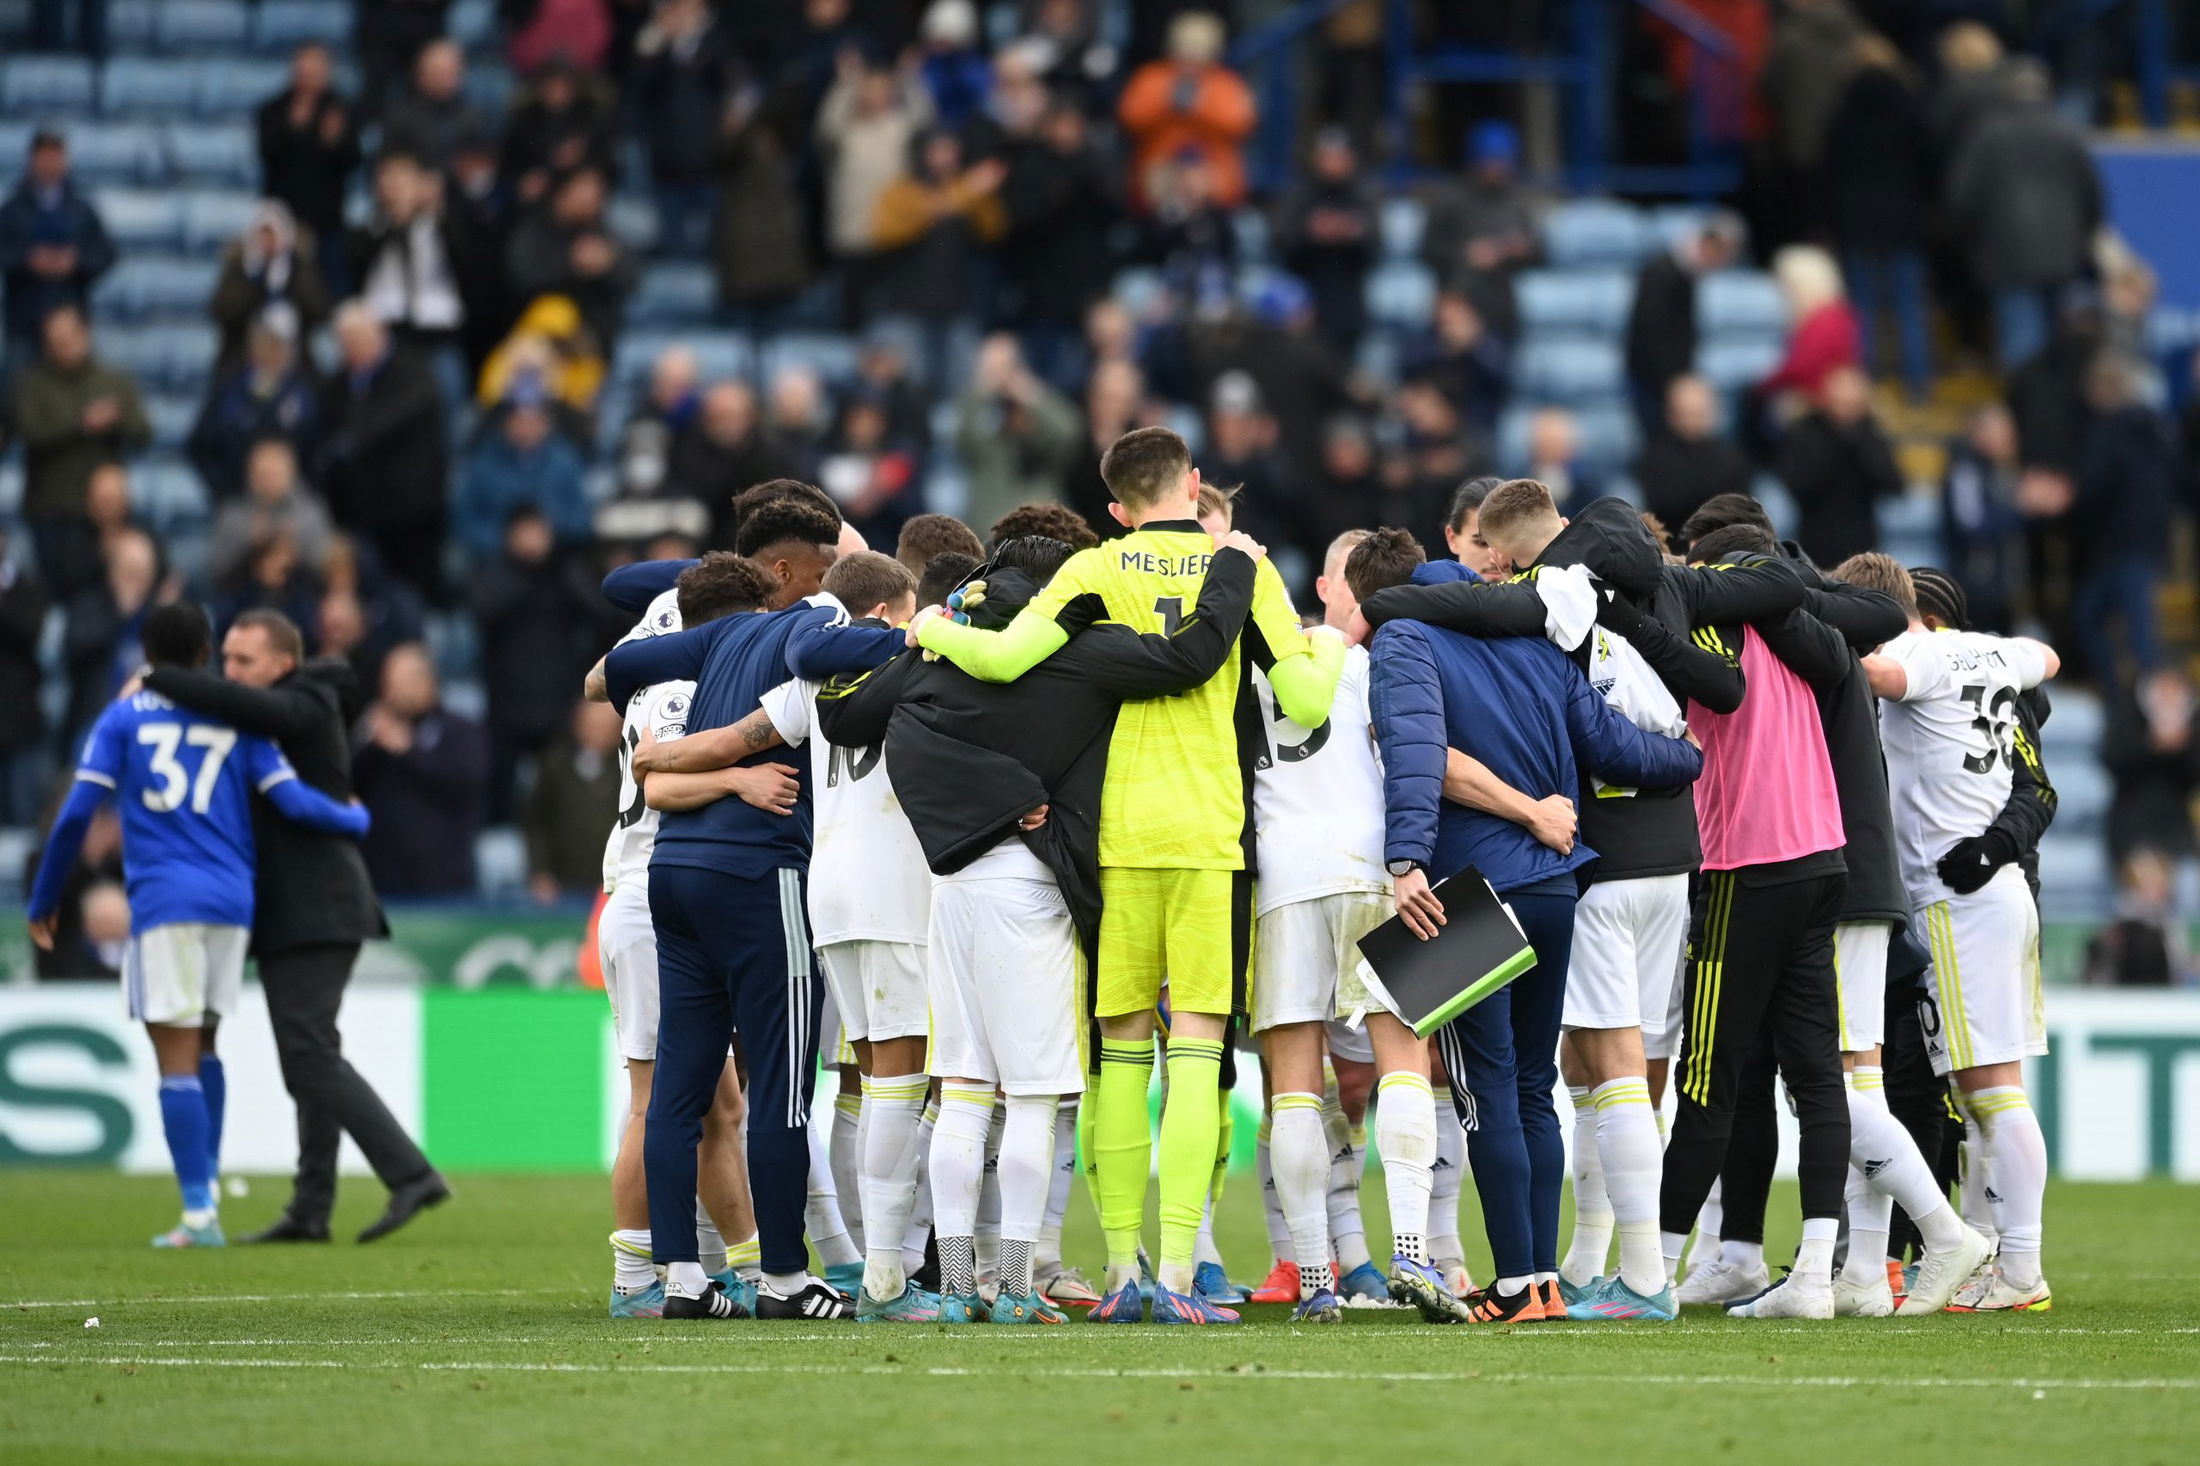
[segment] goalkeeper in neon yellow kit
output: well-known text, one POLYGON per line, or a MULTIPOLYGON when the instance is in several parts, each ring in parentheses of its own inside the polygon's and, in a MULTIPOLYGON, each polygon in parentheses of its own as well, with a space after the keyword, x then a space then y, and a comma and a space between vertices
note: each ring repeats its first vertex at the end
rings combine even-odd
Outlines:
MULTIPOLYGON (((1156 1322, 1233 1323, 1237 1316, 1194 1295, 1194 1250, 1217 1148, 1219 1076, 1229 1019, 1244 1012, 1252 920, 1249 803, 1250 764, 1258 745, 1238 735, 1248 711, 1258 727, 1247 658, 1266 669, 1281 712, 1307 728, 1326 722, 1345 647, 1335 632, 1303 633, 1278 573, 1262 561, 1250 617, 1237 647, 1216 677, 1186 694, 1123 705, 1111 740, 1100 822, 1102 915, 1094 996, 1103 1036, 1093 1132, 1099 1211, 1108 1246, 1107 1297, 1089 1316, 1104 1323, 1143 1320, 1136 1261, 1152 1152, 1145 1103, 1153 1064, 1153 1013, 1164 981, 1169 985, 1173 1021, 1168 1053, 1168 1095, 1160 1131, 1161 1244, 1156 1322)), ((1005 630, 989 632, 924 614, 910 628, 916 642, 985 681, 1013 681, 1096 620, 1167 634, 1193 614, 1214 543, 1195 519, 1199 481, 1184 440, 1165 428, 1143 428, 1117 439, 1101 464, 1114 516, 1133 533, 1077 553, 1005 630)))

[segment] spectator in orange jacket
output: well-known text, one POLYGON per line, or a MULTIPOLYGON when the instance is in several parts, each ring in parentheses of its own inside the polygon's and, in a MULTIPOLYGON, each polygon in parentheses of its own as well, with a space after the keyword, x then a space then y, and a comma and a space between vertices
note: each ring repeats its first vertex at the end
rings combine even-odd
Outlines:
POLYGON ((1230 209, 1242 203, 1247 192, 1242 147, 1256 123, 1253 95, 1241 77, 1221 64, 1224 36, 1223 23, 1212 14, 1196 11, 1179 14, 1170 25, 1166 57, 1139 67, 1126 86, 1119 105, 1119 118, 1135 149, 1131 192, 1141 210, 1149 206, 1144 182, 1149 169, 1189 148, 1198 150, 1208 163, 1217 201, 1230 209))

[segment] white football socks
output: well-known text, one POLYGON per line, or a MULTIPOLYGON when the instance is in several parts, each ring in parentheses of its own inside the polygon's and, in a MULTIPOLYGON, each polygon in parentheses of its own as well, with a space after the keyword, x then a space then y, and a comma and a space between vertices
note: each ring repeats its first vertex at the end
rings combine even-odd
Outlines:
MULTIPOLYGON (((805 1214, 806 1233, 826 1266, 839 1266, 862 1261, 861 1253, 846 1224, 832 1165, 833 1158, 826 1148, 827 1127, 812 1122, 807 1128, 810 1164, 805 1214)), ((836 1098, 833 1124, 834 1150, 838 1151, 839 1112, 836 1098)), ((855 1129, 852 1120, 848 1131, 852 1138, 855 1129)))
POLYGON ((1859 1284, 1883 1275, 1892 1205, 1900 1204, 1919 1229, 1920 1238, 1928 1250, 1943 1250, 1958 1245, 1963 1225, 1936 1182, 1912 1136, 1891 1113, 1885 1102, 1882 1070, 1861 1065, 1850 1074, 1849 1105, 1851 1131, 1850 1246, 1843 1276, 1859 1284), (1864 1182, 1862 1195, 1853 1183, 1864 1182))
POLYGON ((998 1162, 1005 1121, 1005 1109, 997 1105, 989 1120, 985 1159, 974 1236, 974 1249, 976 1273, 981 1290, 997 1277, 1002 1231, 1002 1200, 999 1187, 998 1162))
POLYGON ((1432 1263, 1448 1268, 1463 1264, 1464 1252, 1459 1233, 1460 1200, 1467 1168, 1465 1131, 1458 1121, 1451 1088, 1447 1084, 1432 1089, 1438 1145, 1432 1175, 1428 1246, 1432 1263))
POLYGON ((665 1284, 667 1292, 690 1298, 701 1298, 708 1292, 710 1281, 701 1263, 692 1261, 676 1261, 668 1264, 665 1284))
MULTIPOLYGON (((1662 1149, 1646 1078, 1625 1075, 1596 1086, 1588 1097, 1597 1122, 1592 1149, 1600 1158, 1600 1175, 1620 1249, 1619 1275, 1628 1287, 1645 1296, 1654 1296, 1663 1286, 1664 1268, 1658 1231, 1658 1205, 1662 1174, 1662 1149)), ((1584 1280, 1570 1277, 1577 1285, 1584 1280)))
POLYGON ((907 1280, 898 1240, 906 1230, 915 1199, 918 1158, 916 1134, 926 1102, 929 1076, 918 1073, 899 1076, 866 1076, 862 1079, 864 1152, 861 1165, 862 1211, 869 1223, 863 1290, 872 1300, 883 1302, 900 1296, 907 1280))
POLYGON ((1575 1212, 1572 1236, 1560 1269, 1561 1277, 1578 1288, 1604 1272, 1616 1223, 1604 1180, 1602 1157, 1597 1141, 1598 1115, 1588 1086, 1567 1085, 1567 1093, 1573 1105, 1573 1138, 1571 1167, 1575 1212))
POLYGON ((1058 1099, 1048 1191, 1044 1214, 1034 1254, 1035 1268, 1049 1276, 1062 1265, 1061 1237, 1076 1171, 1076 1134, 1080 1096, 1070 1095, 1058 1099))
POLYGON ((927 1102, 918 1127, 916 1145, 919 1160, 915 1198, 901 1244, 904 1272, 912 1275, 922 1268, 933 1229, 933 1203, 929 1181, 929 1170, 932 1139, 939 1112, 939 1104, 936 1099, 927 1102))
MULTIPOLYGON (((1802 1236, 1790 1280, 1812 1289, 1830 1288, 1832 1254, 1838 1236, 1839 1219, 1834 1217, 1804 1218, 1802 1236)), ((1761 1246, 1756 1250, 1761 1263, 1761 1246)))
MULTIPOLYGON (((860 1181, 862 1151, 860 1091, 845 1084, 834 1099, 827 1173, 842 1225, 834 1230, 845 1232, 851 1240, 859 1261, 864 1242, 861 1212, 860 1181)), ((813 1148, 813 1200, 817 1183, 816 1166, 820 1153, 813 1148)), ((810 1228, 813 1239, 818 1233, 814 1223, 810 1228)))
MULTIPOLYGON (((1280 1261, 1296 1261, 1296 1254, 1273 1170, 1272 1136, 1273 1118, 1265 1113, 1258 1128, 1256 1147, 1256 1175, 1261 1191, 1264 1219, 1273 1257, 1280 1261)), ((1326 1212, 1323 1229, 1326 1235, 1326 1212)))
POLYGON ((1382 1075, 1377 1088, 1376 1135, 1384 1172, 1394 1249, 1414 1262, 1426 1263, 1433 1162, 1437 1152, 1437 1128, 1432 1089, 1426 1077, 1406 1070, 1382 1075))
POLYGON ((1331 1242, 1342 1273, 1349 1273, 1370 1261, 1360 1207, 1359 1188, 1365 1157, 1366 1136, 1364 1126, 1351 1126, 1342 1109, 1333 1071, 1325 1064, 1325 1092, 1323 1098, 1323 1123, 1330 1156, 1328 1207, 1331 1242))
POLYGON ((1054 1137, 1057 1124, 1057 1096, 1011 1096, 1002 1105, 1005 1115, 996 1170, 1000 1200, 1001 1252, 998 1279, 1001 1291, 1020 1297, 1031 1294, 1033 1246, 1040 1234, 1053 1175, 1054 1137))
POLYGON ((609 1235, 614 1261, 614 1288, 621 1293, 631 1293, 646 1288, 658 1280, 652 1260, 651 1237, 649 1229, 618 1229, 609 1235))
POLYGON ((933 1218, 941 1258, 943 1293, 975 1292, 975 1232, 994 1095, 990 1087, 943 1086, 938 1117, 931 1140, 930 1171, 933 1218))
POLYGON ((707 1274, 715 1274, 728 1270, 727 1244, 702 1201, 698 1198, 695 1204, 695 1223, 699 1260, 707 1274))
POLYGON ((1326 1287, 1331 1253, 1329 1195, 1331 1168, 1320 1097, 1309 1093, 1277 1094, 1272 1101, 1271 1142, 1274 1191, 1289 1228, 1290 1256, 1299 1263, 1302 1279, 1302 1296, 1310 1296, 1304 1283, 1310 1272, 1326 1287))
POLYGON ((2015 1085, 1970 1091, 1965 1097, 1966 1106, 1982 1133, 1999 1211, 1999 1267, 2012 1286, 2028 1290, 2039 1283, 2044 1193, 2047 1176, 2047 1157, 2044 1135, 2024 1089, 2015 1085))

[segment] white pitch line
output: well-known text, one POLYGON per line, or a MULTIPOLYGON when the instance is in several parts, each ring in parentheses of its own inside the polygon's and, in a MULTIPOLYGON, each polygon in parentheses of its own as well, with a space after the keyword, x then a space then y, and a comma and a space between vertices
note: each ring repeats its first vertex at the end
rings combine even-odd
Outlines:
MULTIPOLYGON (((553 1337, 498 1335, 381 1336, 358 1338, 172 1338, 141 1340, 115 1336, 93 1342, 138 1348, 294 1348, 530 1346, 563 1347, 640 1344, 645 1346, 767 1347, 790 1342, 847 1342, 880 1337, 876 1332, 860 1334, 851 1329, 796 1332, 766 1322, 755 1328, 690 1330, 669 1326, 629 1331, 607 1330, 602 1335, 553 1337)), ((1515 1340, 1609 1338, 1653 1343, 1666 1336, 1649 1328, 1627 1329, 1598 1324, 1573 1331, 1549 1328, 1516 1331, 1504 1337, 1515 1340)), ((2159 1328, 2070 1326, 2054 1328, 2052 1336, 2168 1337, 2200 1334, 2200 1326, 2159 1328)), ((1860 1331, 1833 1335, 1811 1324, 1759 1325, 1715 1336, 1738 1339, 1767 1335, 1810 1335, 1851 1339, 1864 1337, 1860 1331)), ((1955 1322, 1944 1326, 1884 1326, 1868 1328, 1869 1335, 1948 1335, 1967 1326, 1955 1322)), ((1395 1332, 1398 1337, 1468 1339, 1476 1336, 1461 1328, 1411 1325, 1395 1332)), ((977 1336, 959 1331, 889 1335, 937 1340, 944 1347, 989 1342, 998 1335, 977 1336)), ((1068 1330, 1034 1329, 1016 1335, 1017 1340, 1065 1340, 1088 1336, 1068 1330)), ((1111 1336, 1121 1345, 1164 1343, 1154 1332, 1111 1336)), ((28 1342, 18 1346, 38 1349, 69 1348, 78 1340, 28 1342)), ((1257 1328, 1250 1338, 1277 1337, 1281 1330, 1257 1328)), ((2001 1339, 2022 1337, 2019 1330, 1994 1336, 2001 1339)), ((1707 1333, 1690 1333, 1695 1340, 1714 1336, 1707 1333)))
POLYGON ((525 1297, 561 1294, 578 1297, 571 1288, 533 1288, 529 1289, 468 1289, 369 1291, 326 1291, 254 1294, 207 1294, 142 1296, 102 1299, 20 1300, 0 1304, 0 1310, 183 1304, 278 1302, 314 1300, 367 1301, 468 1297, 525 1297))
MULTIPOLYGON (((1754 1386, 1776 1388, 2171 1390, 2200 1389, 2200 1378, 2110 1379, 2084 1378, 1900 1378, 1710 1374, 1551 1374, 1540 1372, 1464 1372, 1259 1369, 1224 1371, 1097 1367, 1014 1369, 1020 1376, 1071 1379, 1144 1379, 1215 1382, 1236 1381, 1480 1384, 1689 1387, 1754 1386)), ((433 1362, 264 1359, 206 1359, 128 1354, 77 1358, 0 1354, 0 1364, 241 1369, 391 1369, 449 1373, 634 1374, 860 1374, 946 1378, 994 1378, 1003 1368, 850 1364, 846 1362, 731 1364, 590 1364, 543 1362, 433 1362)))

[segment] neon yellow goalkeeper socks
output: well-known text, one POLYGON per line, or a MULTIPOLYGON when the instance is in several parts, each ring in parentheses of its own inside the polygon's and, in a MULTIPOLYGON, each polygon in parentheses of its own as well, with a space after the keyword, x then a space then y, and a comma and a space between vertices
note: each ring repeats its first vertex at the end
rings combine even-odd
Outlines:
POLYGON ((1195 1260, 1197 1239, 1216 1162, 1220 1123, 1218 1091, 1223 1044, 1220 1040, 1173 1037, 1168 1048, 1168 1093, 1160 1130, 1160 1210, 1161 1232, 1160 1279, 1162 1285, 1180 1293, 1189 1287, 1195 1260))
POLYGON ((1093 1112, 1091 1145, 1097 1206, 1106 1242, 1111 1283, 1121 1272, 1135 1278, 1152 1152, 1147 1100, 1154 1060, 1153 1042, 1149 1040, 1102 1040, 1099 1076, 1087 1106, 1093 1112))

